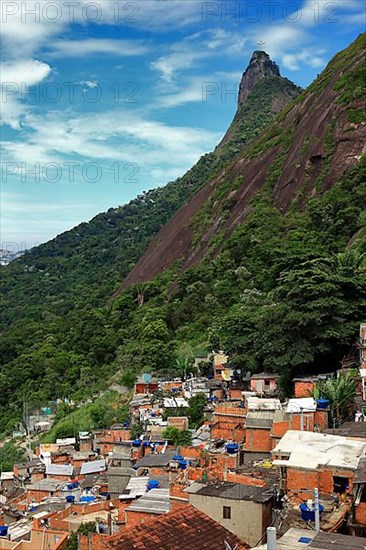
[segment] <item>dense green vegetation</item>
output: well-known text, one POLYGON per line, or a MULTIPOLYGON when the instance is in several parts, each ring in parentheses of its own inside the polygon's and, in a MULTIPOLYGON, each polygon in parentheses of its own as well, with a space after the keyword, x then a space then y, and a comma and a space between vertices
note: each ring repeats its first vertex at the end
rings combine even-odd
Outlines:
POLYGON ((283 102, 299 93, 299 89, 286 79, 276 78, 266 84, 260 83, 251 93, 249 102, 235 118, 230 129, 231 138, 211 153, 202 157, 195 166, 182 177, 164 187, 144 193, 128 204, 98 215, 89 223, 84 223, 33 250, 1 270, 3 295, 0 312, 4 331, 0 346, 0 433, 11 430, 19 416, 23 399, 28 399, 29 406, 59 397, 68 397, 79 401, 103 387, 117 369, 127 370, 130 360, 133 367, 121 382, 131 387, 136 371, 143 369, 176 372, 177 361, 183 358, 172 339, 171 330, 160 316, 146 314, 142 323, 129 333, 128 323, 144 300, 148 301, 162 293, 163 280, 150 284, 148 288, 138 287, 122 295, 110 311, 106 305, 113 294, 158 230, 188 198, 252 140, 274 116, 274 111, 269 107, 276 99, 283 102), (265 91, 264 101, 260 96, 265 91))
MULTIPOLYGON (((337 183, 321 195, 313 196, 304 205, 299 199, 285 212, 278 210, 273 201, 273 186, 283 167, 284 155, 293 138, 294 128, 275 125, 246 150, 246 155, 259 156, 269 147, 278 146, 278 156, 269 170, 268 182, 252 202, 250 212, 243 224, 228 239, 216 234, 215 246, 220 240, 220 254, 213 260, 206 259, 182 274, 176 266, 151 282, 128 288, 113 301, 110 297, 152 237, 177 208, 263 127, 270 113, 263 116, 253 110, 253 125, 250 130, 238 119, 231 133, 232 140, 204 158, 182 178, 164 188, 147 193, 125 206, 105 213, 29 253, 3 270, 5 295, 3 306, 5 329, 1 344, 2 364, 0 371, 0 432, 11 430, 20 413, 23 400, 41 402, 58 397, 70 397, 79 401, 108 384, 115 372, 130 388, 138 371, 180 375, 191 365, 191 354, 183 349, 199 350, 225 349, 242 372, 266 369, 280 372, 283 391, 288 392, 292 374, 335 369, 355 341, 360 321, 366 319, 365 215, 366 205, 366 162, 364 158, 337 183)), ((72 435, 75 430, 111 423, 108 407, 100 409, 91 404, 86 407, 87 420, 77 418, 78 410, 58 422, 50 437, 72 435)), ((229 192, 245 182, 227 178, 215 192, 215 199, 223 203, 223 216, 230 214, 229 192)), ((197 217, 197 240, 211 219, 211 205, 207 203, 197 217)), ((348 59, 339 94, 348 94, 353 77, 348 53, 339 59, 348 59)), ((331 65, 315 86, 323 86, 323 80, 331 76, 331 65)), ((333 161, 331 142, 324 165, 333 161)), ((120 412, 112 411, 113 418, 123 419, 123 405, 120 412)), ((350 47, 358 51, 360 40, 350 47)))
POLYGON ((172 442, 174 445, 179 446, 179 445, 188 446, 192 444, 192 439, 190 430, 181 430, 173 426, 170 426, 163 431, 162 437, 167 440, 172 442))
POLYGON ((0 473, 3 471, 12 471, 14 464, 21 461, 24 457, 24 450, 16 446, 11 442, 6 442, 0 449, 0 473))
POLYGON ((330 425, 334 424, 339 425, 340 423, 354 418, 355 398, 357 393, 356 388, 356 372, 352 371, 346 371, 336 378, 324 380, 318 383, 315 391, 316 397, 328 399, 330 403, 330 425))
POLYGON ((74 437, 80 431, 88 431, 112 425, 114 423, 120 423, 126 421, 129 413, 128 402, 130 394, 123 395, 119 395, 115 392, 106 392, 103 396, 94 399, 92 403, 88 403, 77 408, 65 405, 61 406, 58 411, 55 418, 54 425, 48 433, 41 438, 44 443, 50 443, 55 442, 57 438, 61 438, 74 437))

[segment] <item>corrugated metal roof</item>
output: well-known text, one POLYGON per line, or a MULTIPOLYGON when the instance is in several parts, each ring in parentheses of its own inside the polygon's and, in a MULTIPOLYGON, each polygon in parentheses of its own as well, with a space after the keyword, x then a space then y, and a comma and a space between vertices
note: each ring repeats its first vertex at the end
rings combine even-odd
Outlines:
POLYGON ((104 459, 95 461, 88 462, 84 462, 81 467, 80 473, 81 475, 95 473, 104 471, 106 468, 106 464, 104 459))
POLYGON ((163 467, 168 465, 177 451, 168 451, 163 454, 151 454, 147 455, 140 460, 136 465, 138 467, 163 467))
POLYGON ((27 486, 28 489, 32 490, 45 491, 54 492, 59 489, 63 487, 63 486, 62 482, 56 480, 48 479, 43 479, 38 481, 27 486))
POLYGON ((69 476, 69 477, 73 475, 74 468, 73 465, 69 464, 46 464, 46 475, 54 475, 69 476))
POLYGON ((128 483, 124 492, 119 495, 119 498, 124 500, 136 498, 146 494, 147 490, 147 485, 149 480, 149 476, 141 476, 139 477, 131 477, 128 483))
POLYGON ((170 508, 169 493, 169 489, 152 489, 147 493, 140 498, 126 509, 128 511, 133 511, 146 512, 158 514, 163 514, 169 512, 170 508))
POLYGON ((267 486, 261 487, 228 482, 218 482, 216 483, 210 483, 206 484, 196 483, 192 484, 186 491, 186 492, 200 495, 218 497, 224 499, 254 501, 252 502, 263 503, 268 502, 274 496, 267 486))

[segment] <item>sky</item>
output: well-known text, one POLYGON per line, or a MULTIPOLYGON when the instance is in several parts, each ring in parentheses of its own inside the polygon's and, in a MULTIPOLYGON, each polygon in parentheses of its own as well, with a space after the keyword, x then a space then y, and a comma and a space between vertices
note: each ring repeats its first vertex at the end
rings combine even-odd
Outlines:
POLYGON ((224 134, 235 113, 239 82, 254 50, 263 49, 279 64, 282 74, 304 88, 310 84, 336 52, 348 46, 365 28, 365 6, 363 0, 251 0, 231 1, 165 0, 10 0, 1 0, 1 225, 0 248, 14 250, 29 248, 46 241, 103 211, 125 203, 146 190, 161 186, 183 174, 204 154, 212 150, 224 134))

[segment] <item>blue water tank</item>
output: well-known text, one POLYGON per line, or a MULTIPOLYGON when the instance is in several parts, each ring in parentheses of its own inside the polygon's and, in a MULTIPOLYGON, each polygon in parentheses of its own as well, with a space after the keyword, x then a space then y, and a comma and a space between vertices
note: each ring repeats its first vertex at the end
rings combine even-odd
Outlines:
POLYGON ((148 441, 143 441, 143 445, 144 447, 148 447, 150 444, 150 442, 148 441))
MULTIPOLYGON (((301 517, 304 521, 309 522, 307 521, 315 522, 315 514, 314 505, 311 510, 308 507, 306 503, 302 503, 299 507, 301 512, 301 517)), ((324 506, 320 504, 319 505, 319 510, 320 516, 324 510, 324 506)))
POLYGON ((328 409, 329 405, 329 400, 327 399, 318 399, 316 400, 317 404, 317 408, 320 409, 328 409))
POLYGON ((180 460, 179 463, 181 469, 183 470, 187 468, 187 462, 184 458, 183 460, 180 460))
POLYGON ((67 486, 67 490, 69 490, 69 491, 73 490, 74 486, 74 484, 72 483, 68 483, 67 486))
POLYGON ((141 440, 139 439, 135 439, 132 443, 133 448, 134 447, 138 447, 141 446, 141 440))
POLYGON ((66 498, 66 502, 71 503, 71 504, 75 502, 75 496, 73 495, 67 495, 66 498))
POLYGON ((8 532, 8 526, 0 526, 0 537, 2 537, 7 536, 8 532))
POLYGON ((85 495, 80 498, 80 502, 84 502, 86 503, 94 501, 96 497, 92 495, 85 495))
POLYGON ((180 461, 184 459, 185 458, 181 455, 178 454, 173 456, 173 460, 178 461, 180 461))
POLYGON ((160 482, 157 480, 153 480, 153 479, 148 481, 147 488, 148 490, 155 489, 159 488, 160 486, 160 482))
POLYGON ((228 443, 226 446, 226 450, 228 454, 234 454, 238 452, 239 446, 237 443, 228 443))

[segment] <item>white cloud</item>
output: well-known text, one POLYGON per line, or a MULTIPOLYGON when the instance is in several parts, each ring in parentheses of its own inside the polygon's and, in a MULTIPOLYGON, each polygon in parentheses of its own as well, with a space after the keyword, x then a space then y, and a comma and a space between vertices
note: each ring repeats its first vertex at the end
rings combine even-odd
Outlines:
POLYGON ((295 71, 299 70, 303 64, 307 65, 313 68, 321 68, 325 65, 325 61, 321 54, 324 53, 324 50, 317 51, 313 49, 307 49, 305 48, 296 53, 292 54, 283 54, 281 59, 283 66, 290 70, 295 71))
POLYGON ((112 55, 128 57, 143 55, 149 50, 140 41, 126 40, 102 39, 85 39, 83 40, 59 40, 50 45, 51 49, 51 53, 53 57, 81 57, 91 55, 95 56, 100 55, 112 55))
POLYGON ((30 108, 20 101, 21 96, 25 93, 28 88, 43 81, 51 73, 51 68, 48 64, 35 60, 23 60, 15 62, 5 62, 1 64, 0 72, 1 76, 1 108, 2 118, 1 123, 6 124, 15 129, 20 127, 20 120, 30 108))
POLYGON ((179 42, 171 44, 168 48, 169 53, 165 54, 151 63, 151 68, 160 72, 162 80, 168 83, 172 83, 179 72, 195 67, 203 60, 208 58, 212 58, 219 55, 220 57, 225 56, 231 57, 239 55, 244 55, 247 42, 247 38, 242 33, 236 32, 229 32, 223 29, 209 29, 192 34, 187 36, 179 42))
MULTIPOLYGON (((24 163, 28 167, 32 167, 37 162, 44 164, 50 162, 57 162, 62 166, 64 161, 100 162, 106 164, 118 161, 138 164, 142 173, 149 174, 153 170, 160 170, 162 166, 177 176, 192 165, 204 153, 212 149, 220 138, 220 134, 201 129, 184 126, 170 126, 161 122, 144 118, 140 115, 125 111, 120 110, 94 114, 74 115, 67 113, 51 112, 44 116, 26 115, 25 120, 28 131, 23 130, 23 138, 21 142, 3 142, 4 162, 24 163)), ((164 184, 163 180, 153 184, 164 184)))

